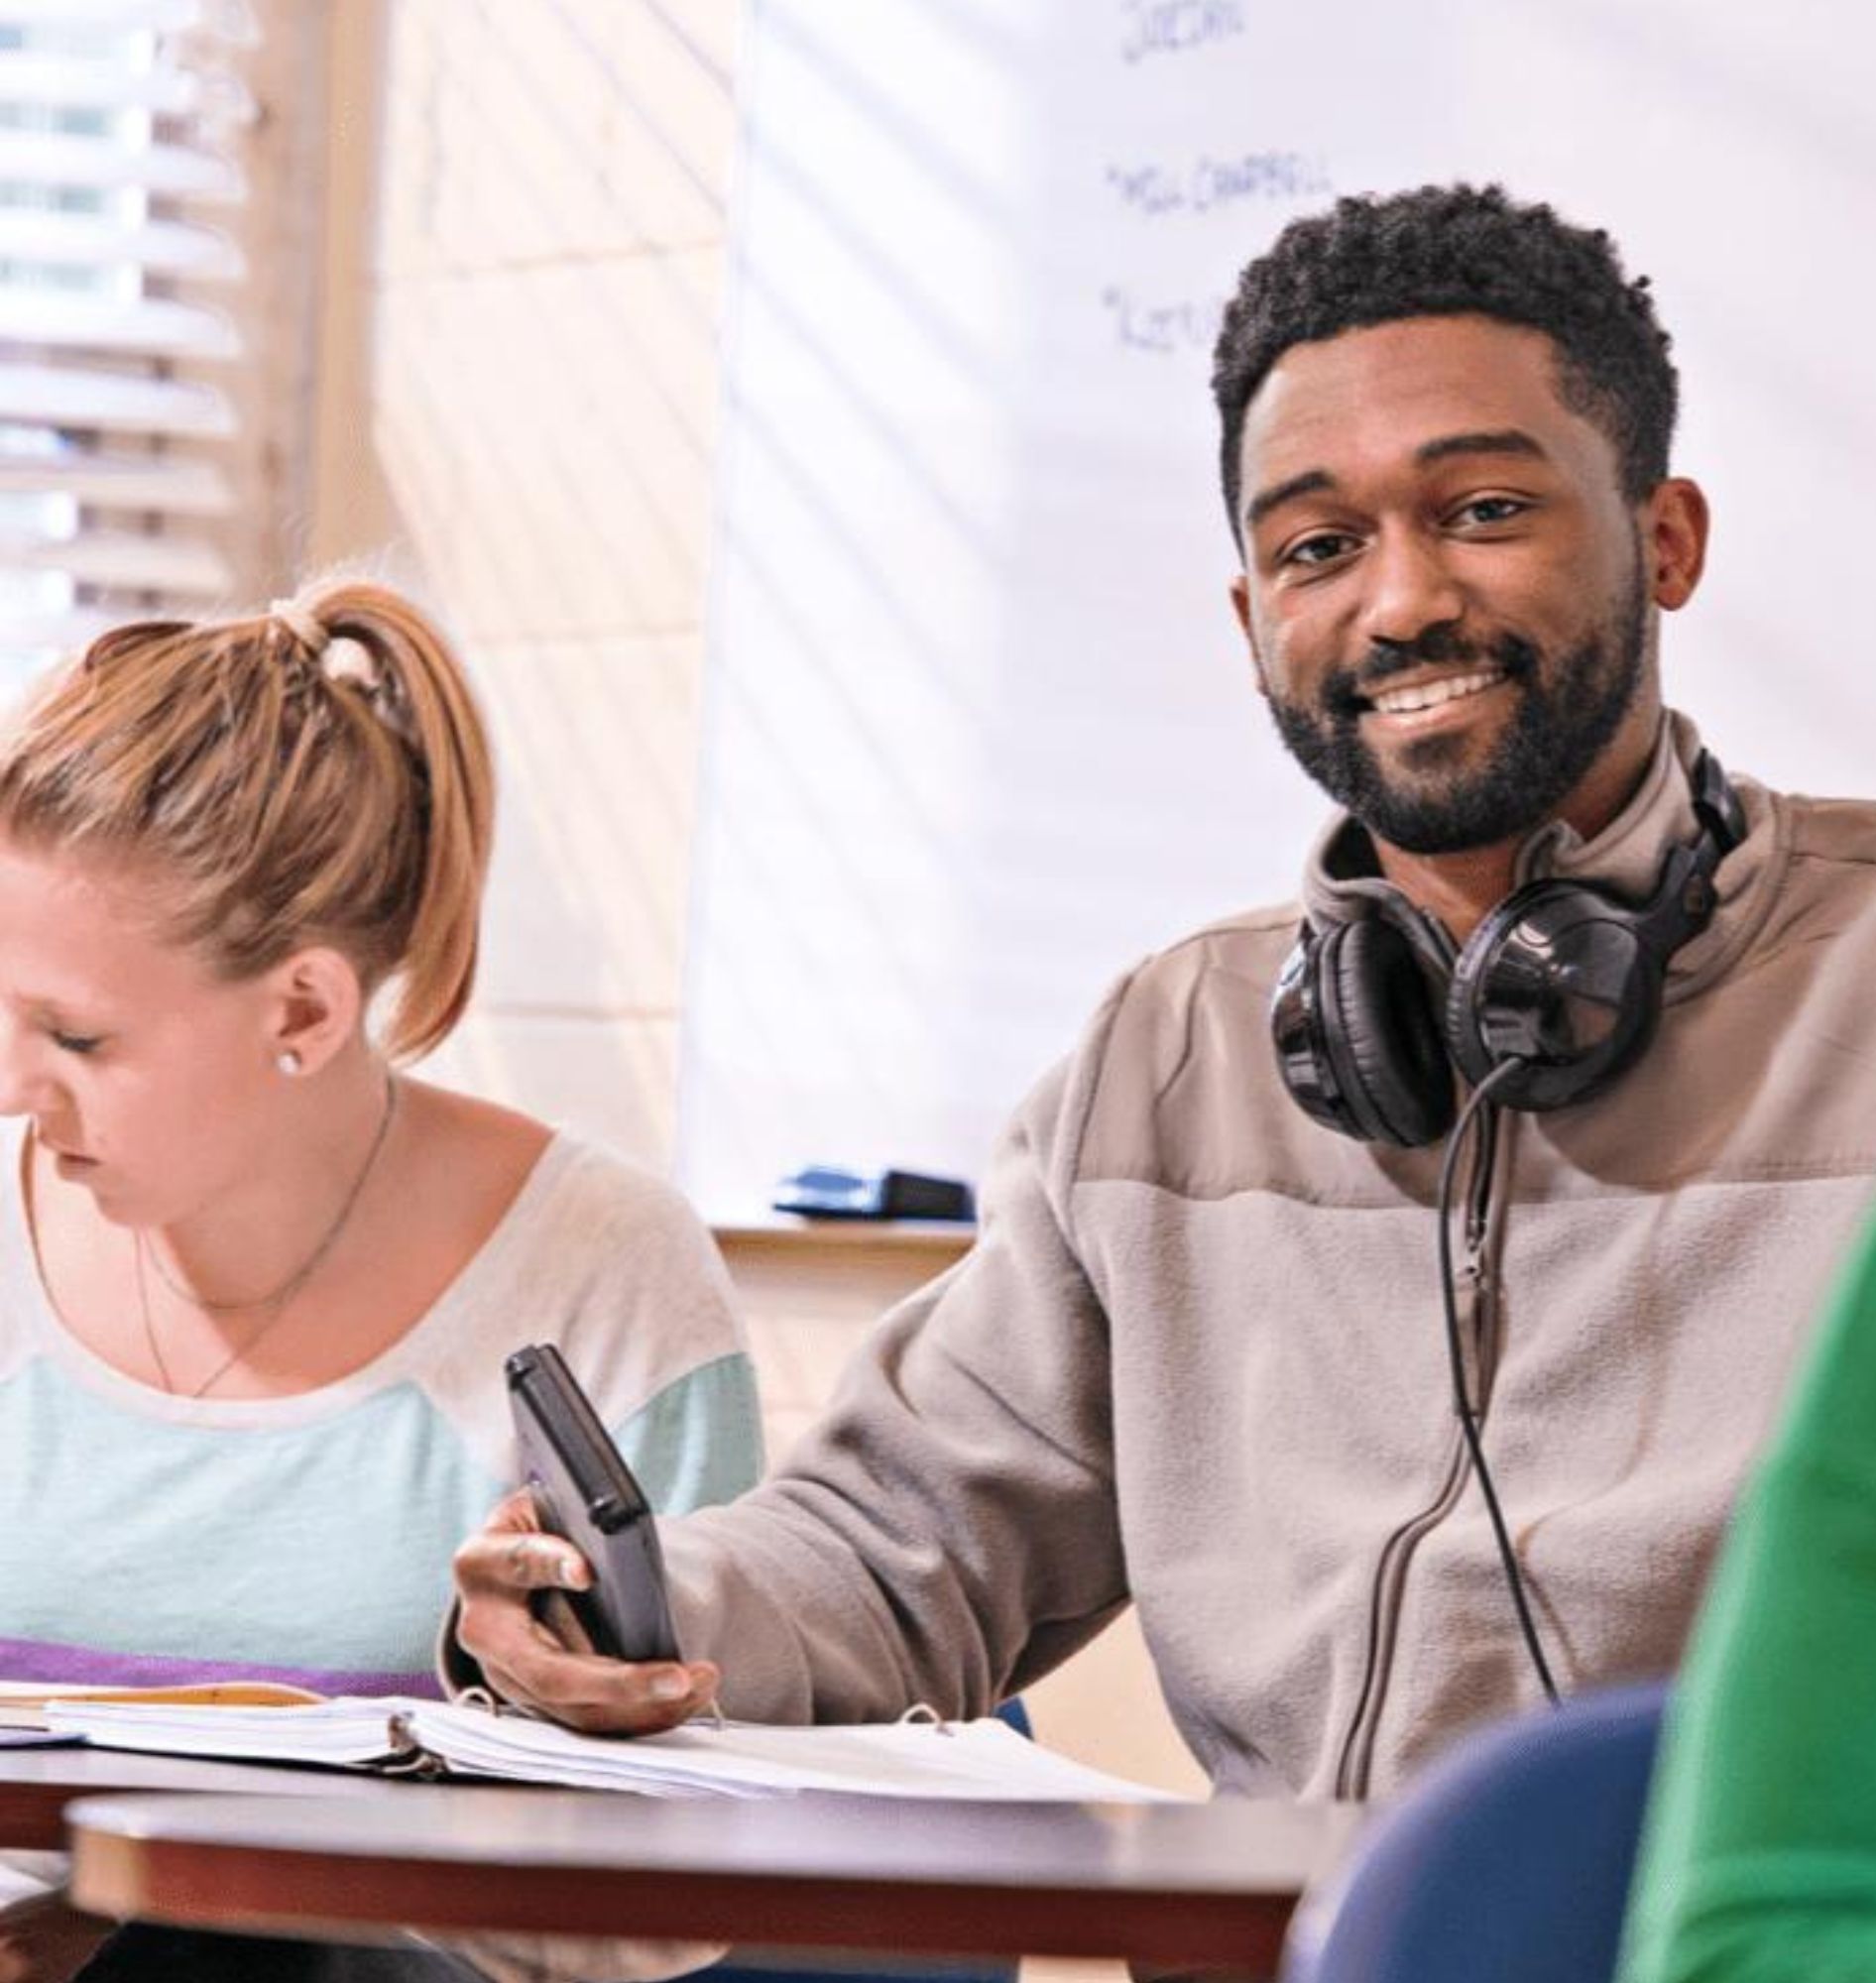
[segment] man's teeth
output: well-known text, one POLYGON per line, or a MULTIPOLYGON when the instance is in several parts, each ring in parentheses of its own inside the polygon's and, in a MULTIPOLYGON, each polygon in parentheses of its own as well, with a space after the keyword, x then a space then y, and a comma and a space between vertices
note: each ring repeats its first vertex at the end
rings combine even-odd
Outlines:
POLYGON ((1499 667, 1381 692, 1371 697, 1371 707, 1383 714, 1413 713, 1435 707, 1460 697, 1477 693, 1496 684, 1504 678, 1504 671, 1499 667))

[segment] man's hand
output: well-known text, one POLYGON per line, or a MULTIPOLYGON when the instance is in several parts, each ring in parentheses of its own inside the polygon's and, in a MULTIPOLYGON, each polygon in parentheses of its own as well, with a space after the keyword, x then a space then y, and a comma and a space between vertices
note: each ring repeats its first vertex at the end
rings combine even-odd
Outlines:
POLYGON ((16 1903, 0 1912, 0 1983, 67 1983, 115 1928, 116 1923, 79 1913, 68 1907, 59 1892, 48 1892, 16 1903))
POLYGON ((649 1732, 679 1724, 713 1702, 719 1679, 718 1669, 708 1662, 631 1664, 572 1649, 529 1608, 534 1591, 587 1589, 592 1583, 592 1569, 568 1542, 541 1532, 529 1497, 525 1491, 509 1496, 456 1554, 454 1568, 460 1604, 456 1638, 480 1665, 490 1687, 504 1697, 586 1732, 649 1732))

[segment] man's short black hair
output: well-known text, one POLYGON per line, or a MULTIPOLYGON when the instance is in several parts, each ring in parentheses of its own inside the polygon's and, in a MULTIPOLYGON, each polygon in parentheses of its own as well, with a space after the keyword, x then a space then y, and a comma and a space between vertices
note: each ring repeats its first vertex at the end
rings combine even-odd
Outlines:
POLYGON ((1241 545, 1241 437, 1248 405, 1274 363, 1293 345, 1332 338, 1346 330, 1415 317, 1474 313, 1545 332, 1559 348, 1559 391, 1566 405, 1600 427, 1615 446, 1625 497, 1638 503, 1665 477, 1677 408, 1677 377, 1645 277, 1629 281, 1608 233, 1568 224, 1547 204, 1514 204, 1501 187, 1459 184, 1381 196, 1343 197, 1329 213, 1291 222, 1264 256, 1248 265, 1226 311, 1214 358, 1213 389, 1222 421, 1222 478, 1231 528, 1241 545))

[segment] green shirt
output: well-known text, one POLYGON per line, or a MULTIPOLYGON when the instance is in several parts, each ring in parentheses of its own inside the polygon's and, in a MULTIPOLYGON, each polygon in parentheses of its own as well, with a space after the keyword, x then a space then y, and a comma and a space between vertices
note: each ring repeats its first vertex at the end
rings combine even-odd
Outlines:
POLYGON ((1850 1263, 1769 1453, 1741 1503, 1696 1632, 1669 1718, 1627 1928, 1619 1983, 1752 1983, 1775 1978, 1820 1983, 1876 1978, 1876 1227, 1869 1229, 1850 1263))

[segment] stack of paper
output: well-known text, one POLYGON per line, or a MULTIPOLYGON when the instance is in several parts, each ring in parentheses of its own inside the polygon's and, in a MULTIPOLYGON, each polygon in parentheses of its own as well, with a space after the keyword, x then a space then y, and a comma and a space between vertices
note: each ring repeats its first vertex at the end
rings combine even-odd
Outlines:
POLYGON ((95 1700, 55 1701, 45 1708, 48 1725, 102 1746, 230 1759, 408 1769, 432 1761, 454 1774, 670 1797, 765 1797, 815 1790, 910 1798, 1047 1802, 1158 1802, 1169 1795, 1092 1770, 1026 1740, 998 1720, 803 1727, 698 1722, 662 1734, 630 1738, 590 1736, 523 1715, 403 1697, 337 1699, 310 1706, 214 1707, 95 1700))
POLYGON ((91 1697, 51 1700, 44 1708, 45 1725, 56 1731, 75 1735, 97 1746, 229 1760, 286 1761, 356 1767, 383 1767, 410 1753, 414 1745, 399 1724, 400 1714, 417 1703, 401 1698, 344 1697, 305 1704, 261 1705, 207 1705, 91 1697))
POLYGON ((437 1704, 418 1704, 408 1717, 418 1744, 458 1770, 592 1789, 623 1789, 655 1795, 766 1796, 809 1790, 900 1797, 1011 1801, 1161 1802, 1165 1794, 1090 1769, 1024 1738, 999 1720, 784 1727, 696 1721, 659 1735, 623 1740, 586 1736, 545 1721, 437 1704))

